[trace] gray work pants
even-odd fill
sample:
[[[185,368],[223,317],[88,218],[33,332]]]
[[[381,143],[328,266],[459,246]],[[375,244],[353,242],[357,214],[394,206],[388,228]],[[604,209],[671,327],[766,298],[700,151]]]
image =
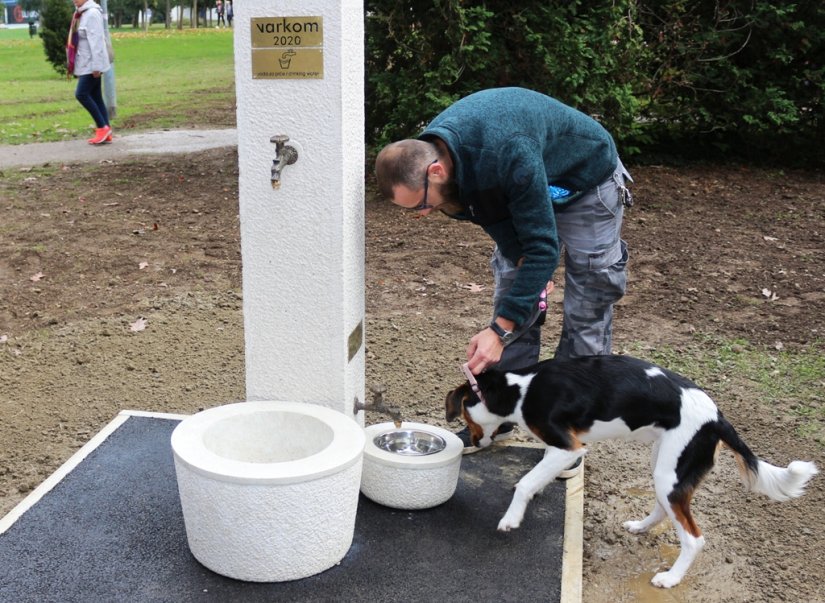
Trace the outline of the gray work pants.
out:
[[[565,208],[556,211],[557,232],[565,254],[565,279],[562,332],[554,357],[560,359],[611,353],[613,306],[625,293],[626,285],[627,244],[620,237],[624,206],[630,204],[630,196],[625,183],[633,181],[620,160],[613,176]],[[505,350],[496,368],[506,370],[528,366],[539,361],[542,328],[536,322],[540,313],[537,307],[535,313],[517,332],[517,338]],[[496,307],[501,298],[513,284],[518,268],[501,255],[497,246],[490,261],[495,281],[494,303]]]

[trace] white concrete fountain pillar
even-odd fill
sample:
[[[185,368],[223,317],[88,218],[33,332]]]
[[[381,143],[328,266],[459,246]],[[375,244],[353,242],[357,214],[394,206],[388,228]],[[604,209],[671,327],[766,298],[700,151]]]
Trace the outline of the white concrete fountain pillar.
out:
[[[357,0],[246,0],[235,3],[235,67],[236,83],[246,368],[246,399],[255,400],[313,401],[353,416],[353,399],[364,400],[364,52],[363,1]],[[290,138],[279,153],[272,139],[280,134]],[[273,173],[276,155],[290,161],[298,159]]]

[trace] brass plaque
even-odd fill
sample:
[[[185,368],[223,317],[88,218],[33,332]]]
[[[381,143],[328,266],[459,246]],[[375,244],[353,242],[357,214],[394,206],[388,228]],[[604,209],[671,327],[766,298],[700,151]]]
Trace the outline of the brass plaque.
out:
[[[323,18],[319,16],[306,16],[304,17],[278,17],[256,18],[251,19],[252,61],[252,79],[323,79]]]
[[[351,361],[363,345],[363,321],[361,321],[351,333],[348,338],[348,361]]]
[[[252,49],[252,73],[253,79],[323,79],[323,49],[288,49],[280,48],[278,49]]]

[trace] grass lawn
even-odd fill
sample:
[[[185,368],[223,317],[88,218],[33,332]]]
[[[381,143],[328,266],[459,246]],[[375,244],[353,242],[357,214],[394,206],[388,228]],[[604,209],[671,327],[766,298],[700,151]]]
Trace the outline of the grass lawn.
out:
[[[28,27],[21,27],[7,28],[0,28],[0,43],[7,40],[18,40],[29,39]]]
[[[126,129],[151,129],[160,127],[229,126],[234,125],[234,68],[232,31],[224,29],[170,30],[155,28],[146,33],[129,29],[112,33],[116,57],[115,65],[117,100],[117,117],[112,121],[116,132]],[[0,73],[0,144],[12,144],[86,137],[92,126],[92,119],[74,98],[75,81],[60,76],[46,60],[41,39],[29,39],[27,29],[1,29],[0,34],[0,60],[4,66]]]

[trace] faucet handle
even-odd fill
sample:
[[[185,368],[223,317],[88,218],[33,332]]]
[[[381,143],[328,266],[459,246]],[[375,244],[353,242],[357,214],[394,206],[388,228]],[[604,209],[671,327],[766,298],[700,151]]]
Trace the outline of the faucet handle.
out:
[[[278,163],[276,170],[280,172],[284,165],[293,165],[298,159],[298,150],[293,146],[285,144],[290,140],[288,135],[282,134],[270,136],[270,142],[276,145],[275,156]]]
[[[384,399],[384,395],[386,392],[386,387],[382,384],[376,384],[370,386],[370,390],[373,395],[373,403],[379,405],[383,404]]]

